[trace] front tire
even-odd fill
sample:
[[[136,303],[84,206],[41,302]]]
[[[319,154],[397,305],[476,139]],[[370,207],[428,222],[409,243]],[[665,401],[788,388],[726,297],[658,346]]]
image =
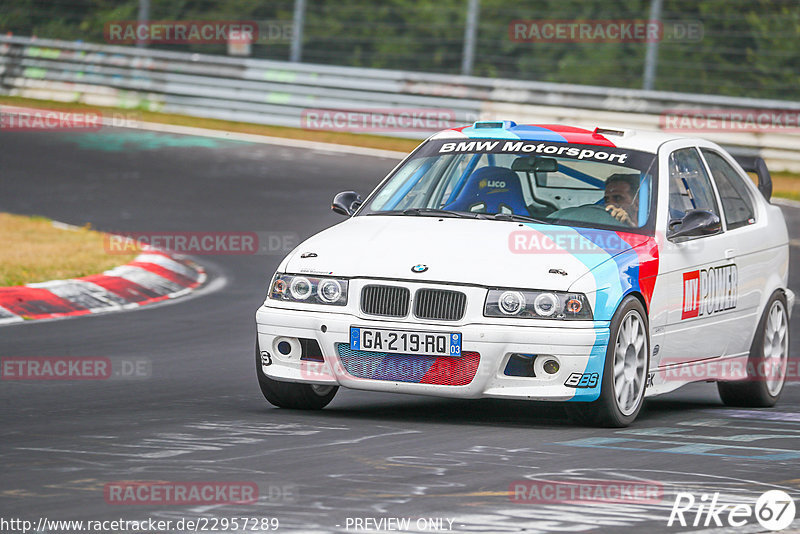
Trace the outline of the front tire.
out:
[[[783,293],[779,291],[772,295],[759,322],[751,347],[747,365],[747,378],[740,382],[717,382],[718,391],[724,404],[729,406],[744,407],[773,407],[778,400],[785,384],[789,350],[789,323],[785,297]]]
[[[267,401],[273,405],[281,408],[307,410],[318,410],[323,408],[331,402],[338,390],[338,386],[332,386],[283,382],[271,379],[262,372],[259,343],[256,341],[255,353],[257,377],[261,391]]]
[[[640,301],[634,297],[630,296],[624,299],[611,321],[609,341],[607,348],[602,380],[600,397],[596,401],[582,405],[578,402],[568,405],[568,411],[571,417],[579,422],[599,426],[618,428],[630,425],[637,417],[643,404],[649,366],[650,343],[649,338],[649,329],[646,311]]]

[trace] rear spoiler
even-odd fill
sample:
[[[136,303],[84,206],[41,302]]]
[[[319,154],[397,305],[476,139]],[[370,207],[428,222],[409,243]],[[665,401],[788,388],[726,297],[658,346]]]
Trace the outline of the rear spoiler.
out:
[[[773,187],[771,177],[765,161],[761,157],[753,156],[734,156],[734,158],[746,172],[752,172],[757,174],[758,178],[758,188],[767,201],[770,201]]]

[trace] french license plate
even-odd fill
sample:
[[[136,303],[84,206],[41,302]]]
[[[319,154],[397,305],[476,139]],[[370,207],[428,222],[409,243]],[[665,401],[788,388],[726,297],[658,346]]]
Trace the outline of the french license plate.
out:
[[[350,349],[372,352],[397,353],[419,355],[446,356],[457,357],[461,356],[461,342],[462,338],[460,333],[426,332],[355,327],[350,327]]]

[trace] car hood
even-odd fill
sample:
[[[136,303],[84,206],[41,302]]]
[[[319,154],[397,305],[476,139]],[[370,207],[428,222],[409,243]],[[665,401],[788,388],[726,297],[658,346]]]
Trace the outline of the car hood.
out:
[[[646,240],[645,236],[611,231],[539,224],[521,224],[516,222],[415,216],[357,216],[319,233],[299,245],[280,267],[284,272],[326,276],[377,278],[468,284],[487,286],[563,290],[568,290],[572,283],[602,263]],[[414,266],[426,266],[423,272],[411,271]]]

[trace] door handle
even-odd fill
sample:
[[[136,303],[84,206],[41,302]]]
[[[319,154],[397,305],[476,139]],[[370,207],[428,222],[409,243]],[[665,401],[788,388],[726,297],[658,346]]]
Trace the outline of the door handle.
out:
[[[736,250],[731,248],[732,249],[727,249],[724,251],[724,255],[726,259],[730,259],[734,257],[736,254]]]

